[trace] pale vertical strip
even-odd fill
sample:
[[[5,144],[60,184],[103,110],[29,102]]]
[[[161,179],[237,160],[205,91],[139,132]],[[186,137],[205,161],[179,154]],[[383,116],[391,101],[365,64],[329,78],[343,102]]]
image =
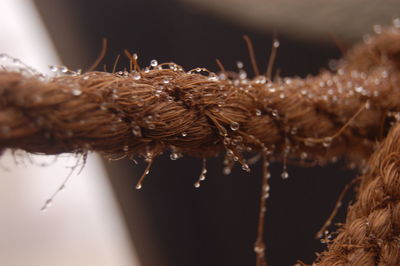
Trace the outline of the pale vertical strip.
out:
[[[3,166],[10,168],[8,171],[0,170],[0,265],[15,266],[55,266],[85,266],[89,265],[104,266],[114,265],[119,266],[133,266],[139,264],[128,237],[128,233],[121,218],[121,214],[106,178],[104,169],[98,157],[91,154],[82,173],[78,176],[74,175],[68,184],[65,191],[61,192],[47,212],[41,214],[39,210],[45,201],[59,186],[69,172],[66,166],[72,166],[76,161],[72,158],[59,158],[54,165],[43,167],[33,166],[28,162],[23,166],[16,166],[11,156],[9,152],[0,157],[0,161]],[[31,0],[0,0],[0,53],[6,53],[41,71],[47,71],[50,64],[61,64]],[[52,160],[43,156],[34,156],[35,160],[40,162]]]

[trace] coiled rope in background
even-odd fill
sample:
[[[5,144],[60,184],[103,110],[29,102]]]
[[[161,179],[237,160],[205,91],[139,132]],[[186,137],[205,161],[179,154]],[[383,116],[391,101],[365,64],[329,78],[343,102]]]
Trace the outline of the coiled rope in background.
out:
[[[169,150],[172,157],[190,155],[205,159],[226,152],[225,168],[227,173],[235,162],[240,163],[245,171],[250,170],[244,154],[260,153],[264,159],[264,186],[267,186],[267,160],[274,159],[301,165],[321,164],[342,156],[362,170],[361,182],[356,203],[349,208],[347,221],[339,230],[337,237],[329,243],[328,248],[317,260],[317,265],[399,265],[400,195],[399,166],[400,154],[400,126],[394,126],[400,117],[400,33],[399,25],[383,28],[376,35],[353,47],[333,71],[322,71],[318,76],[303,78],[276,78],[272,81],[263,74],[249,80],[243,68],[236,75],[223,70],[218,75],[202,68],[186,71],[174,63],[159,64],[154,60],[148,68],[140,69],[134,56],[131,70],[112,73],[100,72],[77,73],[64,67],[54,68],[58,74],[50,78],[23,66],[16,71],[6,68],[0,71],[0,151],[7,149],[20,149],[33,153],[50,154],[99,152],[108,157],[143,157],[149,165],[136,187],[141,188],[144,177],[149,173],[154,158]],[[255,248],[259,265],[265,264],[263,239],[260,233]],[[202,172],[196,186],[206,177]],[[285,168],[281,177],[288,178]],[[259,216],[264,218],[265,206]],[[266,190],[261,198],[269,197]]]

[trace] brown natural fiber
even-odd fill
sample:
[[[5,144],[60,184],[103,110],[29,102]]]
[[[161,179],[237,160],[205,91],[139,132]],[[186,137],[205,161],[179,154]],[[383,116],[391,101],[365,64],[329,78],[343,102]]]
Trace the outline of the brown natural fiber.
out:
[[[356,46],[342,63],[337,73],[323,72],[317,77],[282,79],[270,83],[262,76],[252,79],[220,79],[212,74],[207,76],[185,71],[175,64],[165,64],[169,69],[161,69],[160,65],[150,71],[109,73],[103,72],[91,72],[80,75],[65,75],[42,81],[35,76],[31,77],[15,72],[0,71],[0,129],[0,148],[19,148],[33,153],[56,154],[66,152],[80,152],[88,149],[101,152],[107,155],[126,154],[142,154],[151,150],[157,154],[173,146],[180,152],[202,157],[217,154],[225,148],[240,150],[240,146],[231,143],[238,136],[242,147],[249,146],[256,150],[263,146],[276,150],[274,155],[279,156],[284,146],[291,145],[290,157],[298,157],[302,151],[322,162],[334,156],[346,154],[349,159],[367,158],[371,152],[374,142],[382,136],[383,122],[387,113],[400,111],[398,101],[400,36],[396,29],[375,37],[370,43]]]
[[[139,183],[139,188],[155,157],[168,150],[172,151],[171,158],[176,158],[183,154],[206,158],[226,151],[226,166],[230,167],[237,160],[247,172],[249,167],[242,153],[249,152],[262,153],[264,158],[273,158],[302,165],[313,163],[323,164],[339,157],[346,157],[348,161],[368,171],[362,178],[358,200],[349,210],[347,221],[341,232],[329,246],[329,250],[319,260],[318,265],[399,265],[399,202],[400,189],[397,169],[399,153],[396,149],[400,141],[400,127],[395,127],[368,163],[366,161],[400,115],[400,29],[391,27],[355,46],[339,63],[335,71],[323,71],[318,76],[303,78],[278,78],[273,81],[262,75],[249,80],[242,68],[236,75],[224,70],[218,75],[201,68],[186,72],[179,66],[173,63],[158,64],[154,60],[150,68],[140,69],[134,59],[134,70],[113,73],[99,72],[77,73],[63,68],[59,68],[60,75],[51,78],[6,70],[0,72],[0,149],[22,149],[32,153],[57,154],[66,152],[81,153],[96,151],[110,157],[129,157],[142,156],[150,163]],[[263,240],[260,234],[255,247],[259,265],[265,264]],[[265,166],[263,180],[267,179],[268,172]],[[287,179],[287,172],[283,171],[282,177]],[[260,212],[263,218],[265,205]]]
[[[345,225],[341,228],[338,235],[329,246],[329,250],[322,254],[317,265],[400,265],[400,167],[400,124],[397,123],[391,130],[391,131],[379,148],[372,156],[368,163],[369,167],[368,171],[361,178],[362,181],[356,203],[349,208]]]

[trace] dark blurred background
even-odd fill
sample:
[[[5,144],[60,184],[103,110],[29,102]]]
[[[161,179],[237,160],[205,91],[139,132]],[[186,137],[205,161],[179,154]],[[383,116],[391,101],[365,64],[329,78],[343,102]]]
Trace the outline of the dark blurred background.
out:
[[[316,74],[322,67],[327,67],[329,59],[341,57],[341,50],[337,47],[345,47],[370,29],[374,23],[392,20],[391,15],[374,16],[381,11],[378,4],[363,8],[360,1],[349,1],[352,5],[332,6],[330,13],[316,1],[305,1],[302,10],[298,4],[286,0],[279,8],[278,1],[203,1],[153,0],[131,1],[115,0],[111,1],[91,0],[35,0],[37,6],[64,64],[73,69],[86,69],[93,63],[100,51],[102,38],[106,37],[110,41],[106,57],[97,69],[101,70],[104,63],[110,70],[117,56],[125,49],[138,53],[140,66],[147,66],[152,58],[160,62],[173,61],[188,70],[195,67],[206,67],[211,70],[219,71],[214,59],[219,58],[227,69],[236,70],[236,61],[243,61],[248,72],[252,73],[245,44],[242,38],[243,33],[249,35],[253,41],[260,69],[266,69],[273,33],[277,32],[280,42],[275,68],[280,70],[281,76]],[[261,175],[260,164],[253,166],[250,175],[237,166],[229,177],[222,174],[222,158],[212,158],[208,160],[207,179],[198,190],[192,185],[198,177],[201,167],[201,159],[186,157],[172,162],[167,154],[156,160],[142,190],[136,191],[134,187],[145,165],[141,162],[138,166],[127,160],[106,163],[111,181],[142,265],[163,265],[167,266],[188,265],[255,265],[253,246],[256,236]],[[298,259],[310,264],[315,258],[315,252],[323,251],[324,245],[313,237],[329,215],[339,194],[355,173],[345,169],[341,162],[321,167],[307,169],[289,166],[289,179],[281,180],[282,164],[272,163],[271,196],[268,200],[265,237],[267,241],[267,258],[270,265],[293,265]],[[123,55],[119,64],[120,69],[128,65],[128,61]],[[334,222],[344,221],[343,208]],[[360,28],[355,21],[358,15],[361,22],[366,22]],[[257,11],[267,10],[273,15],[263,14]]]

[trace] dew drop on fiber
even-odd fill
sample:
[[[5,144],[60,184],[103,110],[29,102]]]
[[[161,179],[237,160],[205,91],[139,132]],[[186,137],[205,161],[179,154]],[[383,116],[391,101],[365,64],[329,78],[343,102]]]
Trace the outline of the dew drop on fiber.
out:
[[[326,137],[325,139],[324,137],[323,143],[322,143],[325,148],[327,148],[331,146],[332,141],[332,137]]]
[[[133,79],[136,80],[140,80],[141,76],[139,72],[134,72],[133,75]]]
[[[151,60],[150,64],[152,67],[156,67],[158,65],[158,61],[154,59],[152,60]]]
[[[239,123],[235,122],[232,122],[230,125],[231,130],[235,131],[239,129],[240,126]]]
[[[50,71],[55,72],[59,71],[58,70],[58,67],[56,66],[49,66]]]
[[[282,172],[281,175],[282,179],[287,179],[289,176],[288,172],[286,170]]]
[[[68,68],[66,66],[62,66],[61,65],[60,70],[62,73],[67,73],[68,72]]]
[[[82,94],[82,91],[78,89],[72,89],[71,92],[73,96],[78,96]]]
[[[240,70],[238,74],[240,79],[246,79],[247,77],[247,72],[243,70]]]
[[[224,167],[223,172],[224,175],[229,175],[231,172],[231,168],[229,167]]]
[[[236,64],[238,69],[242,69],[244,66],[243,62],[239,61],[237,61]]]
[[[178,153],[174,152],[170,154],[170,159],[173,160],[177,160],[179,157]]]
[[[245,172],[250,172],[251,170],[249,166],[247,165],[249,164],[243,164],[242,166],[242,170],[247,171]]]

